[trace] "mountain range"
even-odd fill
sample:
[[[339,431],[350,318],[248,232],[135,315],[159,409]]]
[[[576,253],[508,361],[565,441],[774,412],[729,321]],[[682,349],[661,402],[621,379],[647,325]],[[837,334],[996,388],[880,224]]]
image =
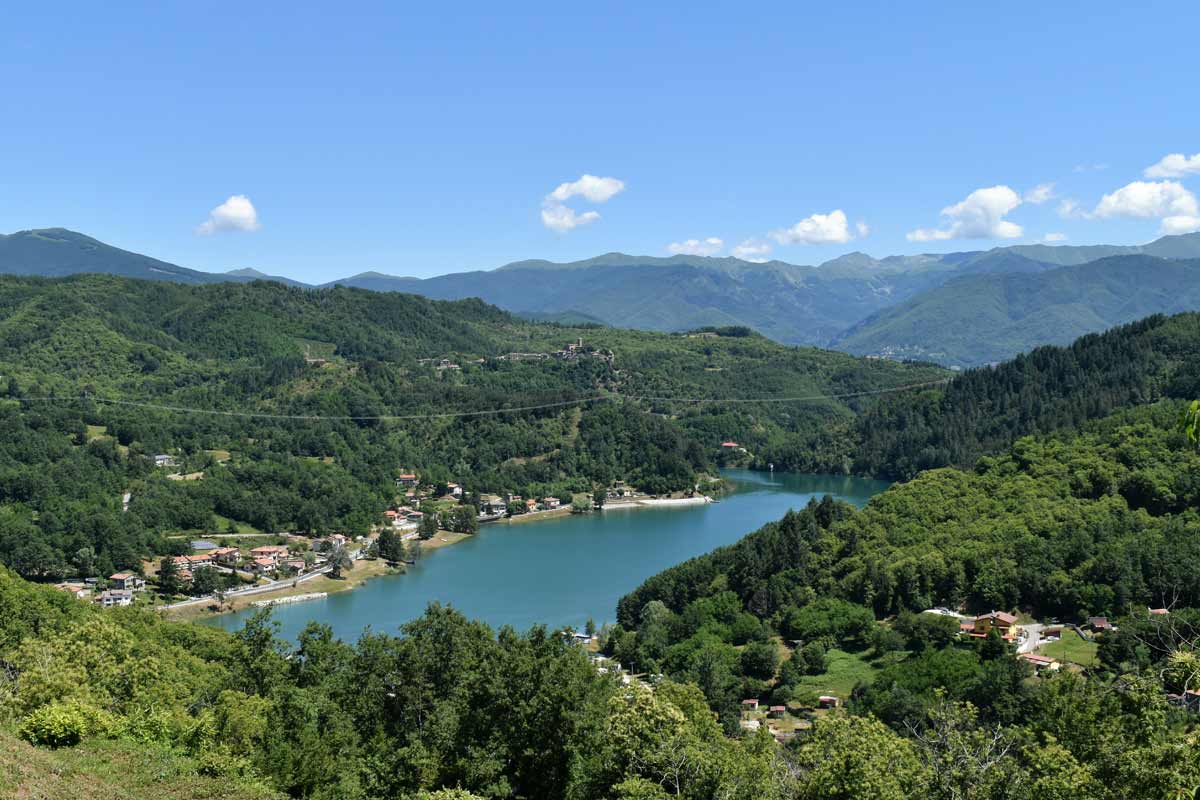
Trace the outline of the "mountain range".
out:
[[[575,262],[519,261],[495,269],[463,272],[422,279],[366,272],[324,284],[417,294],[442,301],[476,297],[529,319],[574,324],[600,324],[657,331],[680,331],[712,326],[746,326],[785,344],[830,347],[861,355],[928,359],[954,366],[971,366],[1001,360],[1041,344],[1068,342],[1077,336],[1150,314],[1197,308],[1193,259],[1200,259],[1200,233],[1163,237],[1143,246],[1018,245],[987,250],[874,258],[856,251],[815,266],[681,255],[657,258],[613,253]],[[276,281],[297,287],[306,284],[246,268],[218,274],[194,270],[110,246],[90,237],[63,229],[45,229],[0,236],[0,273],[51,276],[90,272],[190,283]]]

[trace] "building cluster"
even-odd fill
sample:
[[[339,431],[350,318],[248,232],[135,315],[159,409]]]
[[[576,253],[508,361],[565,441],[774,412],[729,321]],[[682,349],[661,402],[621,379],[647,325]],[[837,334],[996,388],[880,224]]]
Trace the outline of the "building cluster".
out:
[[[739,724],[743,730],[758,731],[765,726],[767,730],[778,742],[783,743],[793,738],[797,729],[808,725],[808,721],[797,721],[792,715],[788,707],[780,704],[772,705],[762,705],[756,697],[742,700],[741,707],[741,717]],[[838,708],[842,704],[838,697],[831,695],[822,695],[818,700],[818,707],[822,709]]]
[[[513,507],[523,508],[522,513],[557,510],[561,507],[561,501],[558,497],[526,498],[519,494],[505,493],[501,495],[491,494],[484,494],[479,496],[479,518],[484,521],[498,518],[508,515]]]
[[[498,356],[496,360],[513,362],[530,361],[557,360],[564,361],[576,361],[584,359],[595,359],[611,365],[615,357],[611,350],[594,348],[585,345],[581,337],[561,349],[553,352],[513,352]]]

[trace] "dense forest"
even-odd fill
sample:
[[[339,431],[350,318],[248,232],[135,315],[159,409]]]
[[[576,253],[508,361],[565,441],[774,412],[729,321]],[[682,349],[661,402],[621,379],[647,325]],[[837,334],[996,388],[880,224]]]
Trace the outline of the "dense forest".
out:
[[[1200,757],[1189,735],[1195,719],[1167,706],[1167,694],[1195,687],[1200,673],[1194,654],[1200,640],[1200,582],[1192,566],[1200,559],[1200,456],[1178,427],[1182,403],[1164,401],[1121,411],[1083,425],[1082,431],[1022,438],[1000,455],[981,458],[972,470],[940,468],[893,487],[860,510],[825,498],[726,547],[657,574],[619,602],[619,624],[604,634],[604,649],[631,668],[698,685],[730,730],[736,730],[741,697],[761,698],[770,703],[815,704],[814,687],[828,684],[837,661],[863,668],[848,700],[851,714],[880,720],[918,749],[949,734],[980,745],[992,733],[1008,741],[1008,751],[975,774],[976,788],[935,796],[974,797],[1025,796],[991,782],[1019,777],[1036,742],[1052,747],[1076,784],[1065,797],[1161,797],[1194,777]],[[1033,669],[995,635],[964,646],[956,617],[919,613],[936,605],[980,615],[998,609],[1081,625],[1098,616],[1120,623],[1100,640],[1098,662],[1084,670],[1033,680]],[[1139,749],[1136,730],[1153,719],[1140,766],[1127,760]]]
[[[741,328],[670,335],[528,323],[473,301],[452,304],[344,289],[315,291],[252,283],[193,287],[90,276],[62,280],[0,279],[0,555],[0,757],[0,778],[23,775],[42,752],[130,764],[195,797],[597,800],[891,798],[1018,800],[1167,797],[1200,785],[1200,748],[1189,690],[1200,684],[1200,516],[1200,452],[1179,425],[1184,398],[1199,395],[1194,347],[1200,316],[1159,317],[961,376],[943,387],[892,395],[879,390],[943,379],[942,370],[777,346]],[[181,546],[170,534],[244,523],[266,530],[366,531],[396,497],[396,476],[411,469],[432,483],[457,480],[470,491],[581,491],[622,479],[661,493],[688,486],[726,460],[902,475],[932,466],[858,509],[824,498],[737,542],[654,576],[623,599],[596,644],[627,672],[600,668],[572,638],[542,629],[496,631],[437,605],[396,633],[369,632],[350,644],[313,624],[293,643],[279,638],[266,611],[235,633],[165,621],[137,607],[102,610],[30,581],[140,567],[145,556]],[[1071,626],[1101,616],[1117,627],[1079,642],[1066,670],[1039,673],[995,632],[964,638],[957,616],[921,613],[934,606],[971,614],[1000,610]],[[747,726],[746,700],[803,721],[786,735]],[[551,355],[581,336],[586,344],[571,357]],[[501,407],[514,410],[485,416],[438,416]],[[784,403],[711,401],[818,397]],[[499,359],[508,352],[549,354],[545,358]],[[171,454],[179,463],[155,467],[154,454]],[[839,709],[815,709],[831,691]]]
[[[826,498],[725,548],[666,571],[621,601],[618,625],[600,632],[603,649],[642,677],[631,682],[595,666],[570,638],[541,629],[495,631],[436,605],[395,635],[367,632],[354,644],[336,641],[327,627],[311,624],[293,644],[276,637],[267,611],[235,633],[163,620],[135,607],[104,612],[0,570],[0,707],[4,733],[40,746],[133,759],[127,749],[171,759],[171,781],[223,786],[202,796],[327,798],[665,800],[670,798],[1026,800],[1174,797],[1200,784],[1195,713],[1172,701],[1200,681],[1200,581],[1196,577],[1200,456],[1178,428],[1179,404],[1167,402],[1113,414],[1078,433],[1025,438],[970,471],[942,468],[886,491],[861,511]],[[996,632],[964,641],[955,618],[917,612],[936,602],[970,611],[1000,608],[1073,621],[1104,614],[1118,626],[1099,638],[1098,657],[1081,667],[1037,674]],[[838,711],[817,714],[782,745],[764,729],[744,730],[737,710],[746,696],[790,710],[809,705],[838,662],[864,667]],[[8,752],[24,753],[14,742],[0,749],[0,775]],[[1166,604],[1170,613],[1149,615],[1146,607]]]
[[[882,397],[855,421],[853,472],[906,480],[924,469],[946,466],[971,467],[981,455],[998,452],[1023,435],[1073,429],[1085,422],[1129,406],[1153,402],[1163,397],[1186,398],[1200,397],[1200,314],[1188,313],[1172,317],[1154,316],[1103,333],[1086,335],[1067,347],[1041,347],[997,366],[970,370],[942,387]]]
[[[193,286],[90,275],[59,280],[0,277],[0,560],[28,577],[55,578],[137,568],[146,555],[171,550],[165,534],[247,525],[257,530],[364,533],[396,498],[396,476],[415,471],[430,486],[456,481],[472,492],[569,496],[622,481],[652,494],[688,490],[723,460],[721,441],[766,431],[773,441],[812,441],[831,424],[841,429],[840,458],[850,450],[844,435],[861,404],[822,397],[883,389],[941,378],[938,368],[867,361],[823,351],[782,347],[740,328],[687,336],[531,323],[477,301],[446,302],[345,288],[310,290],[263,282]],[[819,398],[795,404],[743,405],[735,415],[712,403],[640,398],[683,398],[694,401],[765,396]],[[153,455],[168,454],[178,463],[169,470],[152,467]]]

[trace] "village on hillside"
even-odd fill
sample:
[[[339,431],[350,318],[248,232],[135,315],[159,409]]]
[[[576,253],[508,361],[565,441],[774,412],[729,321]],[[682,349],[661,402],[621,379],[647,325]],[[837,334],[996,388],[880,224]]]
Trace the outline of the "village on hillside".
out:
[[[1106,617],[1090,617],[1084,625],[1063,624],[1053,621],[1037,621],[1004,611],[996,610],[972,617],[944,607],[935,607],[921,613],[954,620],[958,626],[958,644],[963,647],[970,647],[994,634],[1031,667],[1034,678],[1061,670],[1081,671],[1096,665],[1098,641],[1101,637],[1117,629]],[[745,698],[741,702],[740,728],[747,731],[766,730],[781,743],[793,738],[796,732],[810,727],[816,719],[844,707],[851,699],[851,691],[861,677],[850,670],[841,670],[836,663],[825,674],[813,677],[808,684],[812,696],[804,701],[780,702],[758,697]],[[1190,690],[1184,695],[1168,695],[1167,699],[1171,704],[1200,711],[1200,691]],[[1169,613],[1166,608],[1146,608],[1147,615],[1164,615]],[[798,649],[802,642],[791,642]]]

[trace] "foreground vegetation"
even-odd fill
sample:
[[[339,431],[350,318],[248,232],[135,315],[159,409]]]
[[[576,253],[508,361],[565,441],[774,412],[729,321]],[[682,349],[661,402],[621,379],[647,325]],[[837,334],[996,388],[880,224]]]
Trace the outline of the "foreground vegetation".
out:
[[[1200,686],[1200,454],[1178,423],[1184,405],[1168,398],[1196,393],[1194,350],[1200,315],[1156,319],[960,378],[945,388],[887,401],[826,399],[812,404],[711,405],[666,398],[814,392],[941,375],[940,371],[782,348],[737,329],[690,337],[594,330],[585,357],[498,361],[496,354],[560,348],[567,329],[522,322],[479,303],[446,304],[345,290],[314,292],[264,285],[188,287],[88,277],[64,281],[0,280],[0,373],[7,375],[0,407],[0,562],[0,674],[0,769],[46,793],[102,792],[127,771],[126,797],[532,798],[584,800],[899,798],[1018,800],[1166,797],[1200,784],[1194,689]],[[397,476],[412,469],[433,485],[456,479],[471,493],[519,489],[534,497],[575,488],[586,494],[624,476],[658,491],[687,486],[722,459],[759,460],[767,454],[781,465],[875,463],[884,473],[938,466],[856,508],[825,498],[724,548],[660,573],[619,602],[618,625],[601,631],[601,648],[636,676],[597,669],[582,648],[545,629],[496,631],[437,605],[398,632],[370,632],[348,644],[314,623],[294,642],[280,641],[266,611],[235,633],[163,620],[136,606],[104,612],[38,581],[141,567],[146,555],[186,547],[176,532],[240,529],[366,532],[398,498]],[[956,617],[919,613],[932,606],[1077,621],[1104,615],[1118,624],[1095,641],[1060,645],[1073,668],[1039,674],[995,633],[963,638]],[[434,412],[572,400],[592,391],[623,400],[474,418],[429,417]],[[320,420],[193,415],[95,401],[138,397],[216,410],[340,418]],[[788,725],[749,725],[744,700],[780,707]],[[157,468],[148,456],[167,451],[181,463]],[[420,362],[453,357],[458,370]]]
[[[327,627],[311,624],[294,644],[279,640],[265,611],[236,633],[163,621],[135,608],[102,612],[61,593],[0,572],[1,725],[40,748],[81,747],[78,764],[105,752],[117,759],[141,742],[140,759],[164,759],[173,775],[221,779],[227,797],[274,792],[313,798],[449,797],[644,800],[671,798],[1097,798],[1166,797],[1200,783],[1196,719],[1179,697],[1199,682],[1200,583],[1194,578],[1198,455],[1177,427],[1180,405],[1166,403],[1116,414],[1077,434],[1025,439],[970,472],[941,469],[889,490],[860,511],[827,499],[792,514],[737,543],[653,577],[619,605],[620,626],[602,632],[603,648],[649,682],[597,670],[581,648],[546,630],[496,632],[437,605],[394,635],[368,632],[354,645],[334,640]],[[1073,619],[1106,613],[1119,627],[1099,638],[1099,661],[1084,671],[1035,674],[996,633],[964,641],[955,618],[916,612],[934,603],[978,611],[1003,608]],[[787,708],[782,747],[764,726],[744,732],[739,707],[746,696]],[[817,696],[831,693],[847,708],[816,711]],[[1150,616],[1146,607],[1165,604],[1171,613]]]

